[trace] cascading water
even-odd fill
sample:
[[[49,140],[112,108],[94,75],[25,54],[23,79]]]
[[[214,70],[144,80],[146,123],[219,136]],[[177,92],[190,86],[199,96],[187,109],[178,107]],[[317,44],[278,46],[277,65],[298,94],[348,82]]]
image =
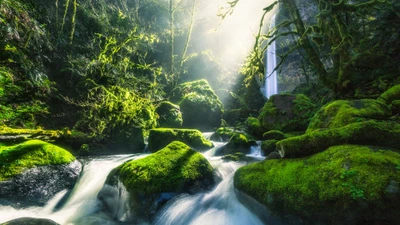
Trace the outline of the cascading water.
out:
[[[74,188],[65,200],[62,198],[67,197],[67,191],[63,191],[54,196],[44,207],[32,207],[21,209],[16,209],[10,206],[4,206],[0,205],[0,223],[2,223],[16,218],[23,217],[48,218],[53,220],[61,224],[77,224],[74,222],[70,222],[91,214],[98,210],[98,204],[97,195],[104,183],[109,172],[115,167],[128,160],[146,156],[143,154],[139,155],[117,155],[85,160],[82,173]],[[64,203],[60,206],[56,206],[62,202]],[[106,223],[97,223],[101,225]]]
[[[276,66],[276,44],[274,40],[268,47],[267,50],[266,56],[267,60],[266,65],[266,72],[265,77],[266,75],[265,84],[265,96],[268,98],[273,95],[278,93],[277,76],[277,72],[275,71],[274,70]],[[273,29],[275,26],[275,22],[276,14],[272,16],[269,29]]]
[[[194,225],[200,224],[227,225],[260,225],[264,223],[243,205],[239,201],[234,193],[233,178],[234,172],[246,163],[227,162],[218,157],[214,156],[218,149],[226,143],[220,142],[214,142],[215,147],[202,154],[209,160],[221,182],[210,192],[193,195],[183,194],[178,196],[169,202],[157,215],[153,224],[158,225],[178,224],[185,225],[189,224]],[[47,218],[61,224],[74,225],[120,224],[122,223],[114,220],[101,211],[101,202],[96,198],[105,181],[107,176],[111,170],[127,160],[136,159],[146,156],[146,153],[132,156],[122,155],[103,157],[88,159],[83,162],[84,168],[80,178],[74,188],[70,193],[63,191],[59,193],[43,207],[32,207],[24,209],[16,209],[9,206],[0,206],[0,223],[8,221],[17,218],[24,217]],[[117,207],[118,203],[114,206]]]

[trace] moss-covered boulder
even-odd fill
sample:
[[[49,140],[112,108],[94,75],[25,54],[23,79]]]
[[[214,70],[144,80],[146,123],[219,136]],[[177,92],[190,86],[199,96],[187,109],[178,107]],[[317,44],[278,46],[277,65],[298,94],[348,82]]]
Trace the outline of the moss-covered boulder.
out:
[[[241,152],[237,152],[233,154],[229,154],[222,157],[221,159],[225,161],[229,161],[244,162],[250,161],[251,159]]]
[[[301,130],[306,130],[311,117],[314,115],[315,109],[315,105],[311,101],[311,100],[304,95],[300,94],[298,95],[283,94],[279,95],[272,95],[261,110],[258,118],[266,131],[273,130],[279,130],[285,132]]]
[[[253,117],[248,117],[245,123],[248,133],[252,135],[257,138],[261,138],[264,130],[260,122],[257,118]]]
[[[325,151],[306,158],[269,160],[249,165],[241,168],[235,173],[234,184],[236,188],[260,202],[278,215],[283,216],[290,214],[299,216],[307,224],[400,224],[398,214],[400,207],[398,203],[400,199],[400,154],[380,147],[358,146],[345,145],[332,147]]]
[[[265,132],[263,135],[263,139],[266,140],[281,140],[286,138],[285,134],[282,132],[278,130],[270,130],[272,131]]]
[[[129,217],[125,221],[137,221],[141,219],[149,220],[160,207],[173,196],[179,193],[188,193],[192,194],[204,190],[210,189],[214,183],[213,173],[213,169],[207,160],[200,154],[181,142],[174,141],[161,150],[144,158],[127,162],[118,167],[111,172],[107,178],[105,185],[125,189],[128,193],[127,199],[120,200],[120,202],[127,202],[128,206],[124,215]],[[109,210],[118,210],[112,202],[107,202],[107,199],[111,199],[109,192],[104,191],[100,191],[99,197]],[[115,193],[115,198],[121,198],[120,190]],[[123,187],[118,186],[119,182]],[[104,196],[107,192],[109,196]],[[115,213],[109,212],[113,215]]]
[[[178,128],[182,126],[183,121],[179,106],[167,101],[164,101],[159,104],[156,108],[156,112],[158,115],[158,126],[160,127],[173,128]]]
[[[272,152],[276,150],[276,144],[278,141],[279,140],[275,140],[271,139],[272,140],[267,140],[262,142],[261,145],[261,151],[262,151],[264,156],[267,156]]]
[[[221,142],[228,142],[231,138],[233,136],[236,134],[241,134],[247,137],[249,136],[244,132],[245,131],[234,129],[236,128],[228,127],[220,127],[211,135],[210,139],[214,141]]]
[[[331,102],[323,106],[315,115],[312,119],[308,127],[307,132],[311,132],[318,129],[335,128],[342,127],[351,123],[364,121],[372,119],[377,119],[386,118],[391,116],[391,112],[388,106],[385,104],[376,100],[370,99],[362,99],[360,100],[339,100]]]
[[[0,198],[10,201],[21,206],[30,205],[43,205],[58,192],[65,189],[69,189],[73,187],[80,173],[82,166],[71,153],[59,147],[39,140],[32,140],[13,146],[0,146]]]
[[[221,120],[223,112],[223,105],[206,80],[200,80],[196,81],[184,83],[178,86],[173,93],[173,97],[171,99],[172,102],[179,104],[183,119],[183,127],[200,129],[201,130],[211,130],[221,124]]]
[[[19,218],[2,223],[0,224],[3,225],[59,225],[59,224],[49,219],[40,218],[36,218],[22,217],[23,218]]]
[[[150,152],[156,152],[166,146],[170,143],[174,141],[180,141],[184,143],[197,150],[204,150],[212,148],[213,144],[203,136],[201,132],[197,130],[193,129],[181,129],[159,128],[150,130],[148,141],[148,148]]]
[[[395,100],[400,100],[400,84],[399,84],[390,88],[379,96],[378,99],[378,101],[382,102],[388,105],[393,104],[391,103]]]
[[[400,123],[397,121],[385,121],[367,120],[369,121],[353,123],[343,127],[310,132],[303,135],[282,140],[276,143],[277,148],[282,156],[288,158],[294,158],[308,156],[323,151],[329,147],[337,145],[346,144],[369,145],[373,145],[382,146],[390,148],[400,149],[400,143],[399,139],[400,135]]]
[[[256,142],[254,141],[249,140],[246,136],[240,133],[235,133],[230,139],[226,145],[218,149],[216,153],[217,156],[225,155],[229,154],[233,154],[237,152],[240,152],[245,154],[249,154],[250,152],[250,148],[252,145],[256,145]]]

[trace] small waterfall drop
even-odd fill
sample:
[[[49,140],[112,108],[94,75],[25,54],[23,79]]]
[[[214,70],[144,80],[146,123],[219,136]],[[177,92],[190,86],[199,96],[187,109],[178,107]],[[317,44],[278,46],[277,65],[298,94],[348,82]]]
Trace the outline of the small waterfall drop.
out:
[[[268,47],[267,50],[266,56],[267,60],[266,65],[266,72],[265,77],[266,75],[265,82],[265,96],[268,98],[273,95],[278,93],[277,74],[276,70],[275,72],[274,70],[277,64],[276,61],[276,44],[274,40]],[[274,28],[275,24],[276,15],[277,14],[273,15],[271,19],[269,28],[270,30]]]

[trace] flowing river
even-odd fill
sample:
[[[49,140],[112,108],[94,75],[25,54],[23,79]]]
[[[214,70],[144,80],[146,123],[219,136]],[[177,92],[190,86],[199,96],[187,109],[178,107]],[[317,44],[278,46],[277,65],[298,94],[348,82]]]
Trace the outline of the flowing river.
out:
[[[220,181],[211,191],[194,195],[182,194],[169,201],[156,216],[153,222],[154,225],[221,225],[254,225],[263,224],[260,219],[239,202],[234,192],[233,179],[234,172],[240,167],[245,165],[245,163],[223,161],[220,157],[213,156],[217,149],[225,144],[216,142],[214,148],[204,153],[203,153],[215,170]],[[133,160],[147,156],[147,154],[136,154],[134,155],[118,155],[99,157],[82,158],[83,170],[75,186],[70,192],[62,191],[56,195],[43,207],[31,207],[23,209],[16,209],[10,206],[4,206],[0,205],[0,223],[22,217],[47,218],[55,221],[60,224],[82,225],[99,224],[103,225],[114,224],[128,224],[122,222],[114,221],[101,212],[100,207],[100,203],[97,196],[105,181],[107,176],[112,169],[129,160]],[[257,159],[264,159],[260,154],[259,146],[251,150],[250,156]]]

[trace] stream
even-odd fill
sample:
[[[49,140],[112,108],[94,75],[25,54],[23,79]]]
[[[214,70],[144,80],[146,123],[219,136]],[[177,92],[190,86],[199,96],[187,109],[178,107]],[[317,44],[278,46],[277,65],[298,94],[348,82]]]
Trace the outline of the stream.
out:
[[[43,207],[32,207],[21,209],[16,209],[10,206],[6,206],[0,205],[0,223],[22,217],[47,218],[52,220],[60,224],[71,225],[81,225],[99,224],[103,225],[114,224],[128,224],[126,223],[114,221],[106,215],[100,211],[100,203],[97,196],[105,181],[107,176],[112,169],[129,160],[133,160],[147,156],[149,154],[136,154],[134,155],[119,155],[83,158],[79,160],[83,163],[83,170],[74,188],[69,193],[65,190],[58,193]],[[216,225],[254,225],[263,224],[260,219],[239,202],[234,192],[233,179],[234,172],[239,168],[246,164],[241,162],[225,162],[219,157],[214,155],[218,148],[227,143],[215,142],[215,147],[203,153],[213,167],[220,181],[211,191],[194,195],[182,194],[169,201],[156,216],[153,225],[205,225],[209,224]],[[265,158],[261,156],[259,146],[256,146],[251,149],[251,153],[247,156],[260,160]]]

